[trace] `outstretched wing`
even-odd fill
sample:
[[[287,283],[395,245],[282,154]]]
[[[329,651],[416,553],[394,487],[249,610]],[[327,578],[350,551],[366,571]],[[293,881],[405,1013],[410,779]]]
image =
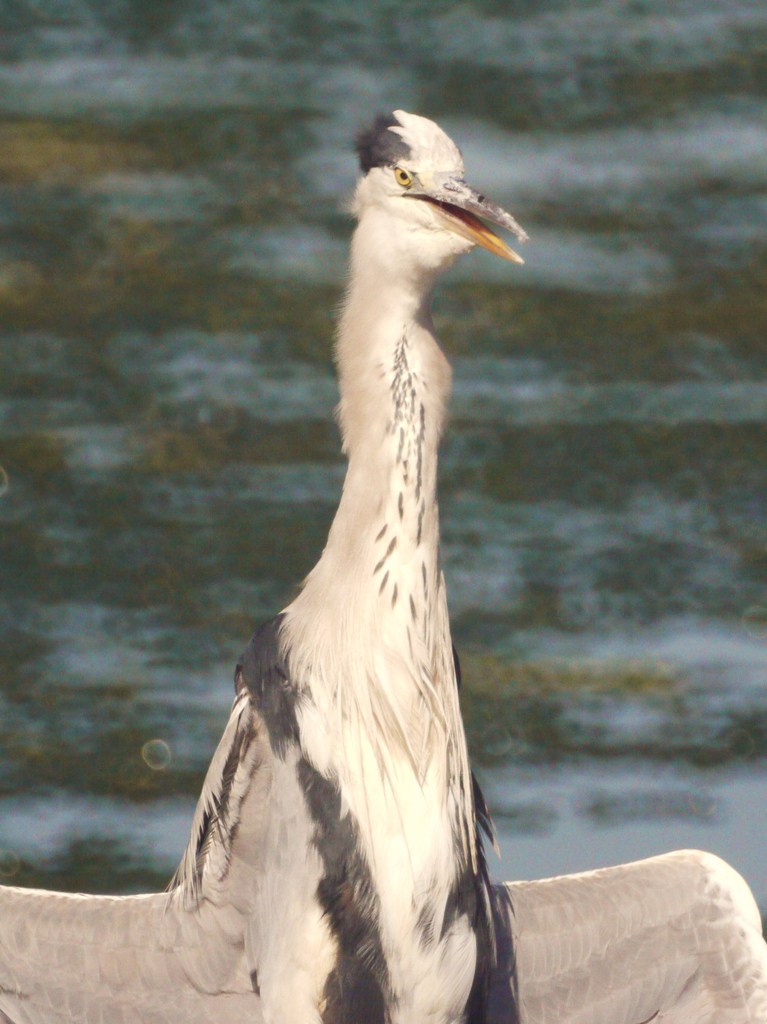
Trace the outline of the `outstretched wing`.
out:
[[[249,849],[243,840],[262,819],[269,791],[271,753],[267,733],[247,691],[241,690],[236,697],[224,732],[207,771],[193,819],[188,846],[169,888],[190,909],[194,909],[204,900],[216,899],[215,893],[225,887],[231,891],[231,873],[253,861],[257,851]]]
[[[760,916],[747,884],[734,870],[715,856],[695,851],[682,851],[618,867],[533,882],[518,882],[496,887],[500,963],[493,983],[491,1021],[495,1024],[646,1024],[763,1024],[767,1021],[767,948],[762,938]]]
[[[0,886],[0,1022],[15,1024],[88,1024],[105,1021],[127,1024],[239,1024],[244,1020],[260,1021],[259,1001],[244,951],[254,853],[248,850],[248,835],[258,828],[265,784],[261,768],[268,775],[269,746],[258,730],[258,721],[246,694],[236,699],[227,727],[209,768],[195,817],[189,848],[169,893],[124,897],[86,896]]]
[[[258,875],[262,865],[276,747],[286,742],[285,723],[272,725],[270,702],[279,699],[272,689],[278,621],[257,632],[237,670],[237,695],[223,735],[209,767],[193,821],[189,845],[168,893],[123,897],[83,896],[0,886],[0,1024],[88,1024],[105,1021],[126,1024],[238,1024],[245,1020],[258,1024],[261,1014],[256,980],[246,938]]]

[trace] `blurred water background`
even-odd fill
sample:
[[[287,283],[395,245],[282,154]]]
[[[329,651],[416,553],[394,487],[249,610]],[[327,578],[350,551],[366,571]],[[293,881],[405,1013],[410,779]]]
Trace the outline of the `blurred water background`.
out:
[[[342,205],[354,182],[353,133],[377,111],[401,107],[434,117],[461,143],[472,182],[515,213],[532,236],[521,269],[478,253],[461,262],[436,297],[437,328],[456,369],[453,418],[441,465],[444,559],[473,758],[502,833],[498,877],[529,877],[611,863],[685,845],[710,848],[739,867],[767,908],[767,88],[767,7],[762,0],[475,1],[458,4],[167,0],[4,0],[0,5],[0,881],[100,891],[133,891],[164,884],[183,848],[201,777],[228,714],[233,666],[253,627],[282,608],[320,552],[342,483],[331,347],[351,225]]]

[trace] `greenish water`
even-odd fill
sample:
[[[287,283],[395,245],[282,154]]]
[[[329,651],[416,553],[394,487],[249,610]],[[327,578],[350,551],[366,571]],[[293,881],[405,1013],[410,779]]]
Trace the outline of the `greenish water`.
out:
[[[351,4],[18,2],[0,10],[0,877],[17,883],[123,892],[164,884],[179,857],[204,768],[227,716],[233,666],[253,627],[285,605],[320,552],[342,482],[331,349],[350,226],[342,205],[355,181],[351,137],[378,110],[401,106],[437,118],[463,147],[470,179],[517,215],[532,237],[521,269],[474,254],[453,271],[436,298],[438,329],[456,370],[453,416],[442,459],[441,492],[445,563],[455,635],[464,662],[464,706],[474,761],[498,816],[505,878],[564,871],[691,845],[714,849],[741,869],[765,906],[767,811],[767,126],[767,12],[762,2],[516,4]]]

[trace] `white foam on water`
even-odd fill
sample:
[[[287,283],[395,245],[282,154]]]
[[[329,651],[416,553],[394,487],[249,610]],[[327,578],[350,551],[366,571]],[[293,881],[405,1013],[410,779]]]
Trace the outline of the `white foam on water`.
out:
[[[20,435],[26,433],[54,432],[58,429],[77,423],[86,423],[95,419],[95,414],[91,403],[82,399],[24,397],[0,399],[0,434],[7,436]]]
[[[178,330],[154,337],[134,332],[117,336],[110,345],[110,353],[122,365],[130,378],[142,380],[166,403],[195,406],[198,421],[205,422],[206,411],[216,407],[227,409],[240,408],[255,418],[271,422],[329,419],[337,399],[337,387],[329,368],[323,368],[289,357],[267,357],[262,354],[261,341],[257,335],[224,332],[212,334],[193,330]]]
[[[319,503],[335,507],[339,501],[346,469],[345,463],[339,461],[333,464],[300,462],[287,464],[244,466],[229,466],[222,475],[221,484],[229,490],[237,493],[239,500],[256,501],[265,504],[274,504],[296,506]]]
[[[320,227],[307,225],[263,229],[234,228],[216,234],[211,241],[211,248],[219,252],[227,269],[261,278],[294,280],[316,284],[340,284],[345,278],[349,240],[336,238]]]
[[[652,0],[633,6],[603,0],[580,5],[564,5],[527,17],[489,17],[467,6],[430,17],[426,35],[430,47],[446,60],[510,71],[555,75],[564,89],[587,61],[606,60],[645,72],[714,66],[729,55],[742,53],[767,27],[767,16],[761,0],[744,0],[724,5],[715,0],[677,0],[671,8],[664,0]]]
[[[748,607],[758,600],[754,585],[743,579],[738,545],[718,534],[718,520],[702,495],[691,494],[690,499],[676,499],[650,487],[635,487],[618,507],[561,502],[504,503],[473,494],[457,492],[447,497],[442,506],[443,551],[452,615],[457,616],[473,610],[496,617],[520,610],[531,586],[544,586],[558,602],[558,614],[565,629],[561,634],[529,637],[518,629],[513,633],[515,648],[551,646],[553,653],[571,651],[573,656],[590,656],[587,636],[595,627],[641,636],[640,623],[680,607],[711,615],[714,607]]]
[[[225,193],[206,177],[198,173],[189,174],[145,171],[141,173],[113,172],[96,178],[85,186],[85,191],[100,204],[100,212],[109,218],[149,220],[158,223],[199,222],[214,213],[216,208],[228,201]]]
[[[581,649],[586,648],[588,657],[598,660],[630,660],[646,656],[649,651],[660,662],[687,669],[704,668],[725,669],[734,671],[761,673],[762,687],[767,693],[767,645],[762,639],[751,637],[742,622],[731,624],[713,621],[701,621],[685,615],[649,627],[582,638]]]
[[[571,230],[554,230],[537,228],[529,222],[524,225],[531,233],[531,241],[523,245],[513,245],[526,262],[523,268],[513,267],[482,249],[476,249],[469,258],[458,261],[450,271],[448,280],[481,280],[502,283],[511,288],[518,286],[566,289],[577,292],[642,295],[663,290],[673,281],[673,267],[669,258],[653,246],[628,234],[613,233],[602,236]]]
[[[296,94],[304,91],[310,69],[298,62],[294,63],[202,52],[198,55],[177,57],[160,54],[69,55],[0,65],[0,112],[27,115],[70,115],[89,111],[99,114],[110,111],[129,115],[175,111],[203,111],[219,108],[247,108],[268,100],[269,109],[291,110]]]
[[[191,799],[157,800],[145,805],[137,805],[123,800],[64,794],[53,796],[8,797],[0,799],[0,820],[2,824],[2,850],[36,862],[63,854],[71,842],[85,839],[114,840],[122,844],[143,862],[148,856],[154,863],[179,860],[188,839],[195,802]]]
[[[761,704],[767,696],[767,644],[763,639],[750,636],[742,621],[713,620],[690,615],[666,616],[650,625],[613,623],[593,624],[591,629],[569,634],[551,629],[517,629],[507,642],[517,656],[535,662],[542,659],[548,663],[559,661],[565,666],[586,667],[592,672],[609,674],[625,666],[643,667],[650,673],[657,670],[675,676],[705,691],[708,708],[720,704],[730,710],[752,708],[754,701]]]
[[[767,422],[767,384],[761,381],[745,380],[718,382],[702,380],[687,380],[664,384],[637,382],[619,382],[607,384],[589,384],[571,383],[560,375],[543,376],[536,382],[513,383],[508,374],[495,377],[487,375],[485,362],[474,372],[470,359],[459,363],[454,380],[451,413],[456,420],[468,423],[512,423],[516,425],[614,423],[653,423],[669,425],[704,423],[738,424]],[[498,359],[498,367],[501,372],[504,361]]]
[[[470,176],[500,202],[508,202],[524,223],[522,203],[533,198],[562,204],[588,195],[590,209],[612,211],[630,208],[639,199],[656,206],[661,194],[680,187],[699,189],[702,178],[726,179],[731,186],[762,187],[767,175],[763,155],[767,146],[767,131],[762,110],[752,103],[752,109],[728,114],[704,107],[644,126],[609,127],[568,133],[536,132],[532,134],[508,133],[476,121],[460,122],[453,131],[461,143]]]
[[[62,602],[54,605],[36,605],[37,630],[48,638],[51,650],[40,658],[41,669],[59,684],[66,681],[80,685],[102,685],[105,680],[147,686],[154,677],[152,667],[152,648],[157,641],[160,628],[154,623],[150,614],[112,608],[93,603]]]
[[[66,446],[65,457],[69,468],[75,472],[86,476],[113,472],[131,464],[138,452],[138,445],[127,427],[114,424],[94,423],[85,425],[66,427],[56,431],[56,437],[64,441]]]
[[[59,687],[131,686],[141,690],[141,699],[165,704],[175,702],[207,705],[211,699],[220,699],[222,674],[220,663],[206,664],[194,644],[199,634],[190,632],[188,645],[182,629],[165,623],[157,607],[160,597],[165,596],[168,604],[177,605],[182,596],[173,593],[173,575],[165,595],[158,596],[160,565],[153,567],[154,590],[147,596],[146,606],[139,610],[90,602],[63,601],[53,604],[33,603],[25,610],[15,606],[14,614],[19,626],[46,638],[46,651],[34,660],[38,675]]]

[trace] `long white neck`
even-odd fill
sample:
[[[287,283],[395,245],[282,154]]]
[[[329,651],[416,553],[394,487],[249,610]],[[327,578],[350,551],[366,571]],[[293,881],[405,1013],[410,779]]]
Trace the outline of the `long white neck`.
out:
[[[433,336],[430,312],[432,280],[427,276],[413,277],[382,263],[376,228],[367,218],[361,222],[352,243],[352,272],[347,300],[341,320],[337,354],[341,396],[339,418],[349,466],[341,502],[323,558],[363,573],[370,586],[374,582],[396,603],[417,595],[407,593],[408,580],[396,576],[414,568],[413,561],[425,562],[430,577],[437,569],[438,519],[436,495],[437,453],[450,386],[450,369]]]
[[[307,650],[316,664],[318,653],[326,652],[326,664],[342,657],[369,661],[372,646],[408,651],[416,642],[433,644],[431,614],[437,608],[439,525],[436,495],[437,452],[450,386],[450,368],[433,335],[430,312],[433,276],[406,264],[407,245],[401,244],[374,208],[363,215],[352,241],[350,283],[341,320],[336,354],[341,397],[338,412],[348,467],[340,503],[323,553],[291,610],[296,651]],[[330,635],[321,631],[332,621]]]
[[[291,666],[310,691],[324,723],[337,722],[342,744],[352,735],[363,735],[384,773],[410,772],[420,779],[437,772],[445,800],[453,778],[462,817],[469,817],[470,787],[466,749],[458,703],[444,585],[439,566],[439,523],[437,503],[437,452],[450,390],[450,368],[433,335],[429,306],[434,274],[407,265],[408,240],[386,232],[387,223],[374,208],[363,215],[352,242],[350,283],[340,325],[337,353],[341,398],[339,416],[348,467],[342,497],[322,556],[287,613],[284,627]],[[324,752],[315,749],[311,756],[321,771]]]

